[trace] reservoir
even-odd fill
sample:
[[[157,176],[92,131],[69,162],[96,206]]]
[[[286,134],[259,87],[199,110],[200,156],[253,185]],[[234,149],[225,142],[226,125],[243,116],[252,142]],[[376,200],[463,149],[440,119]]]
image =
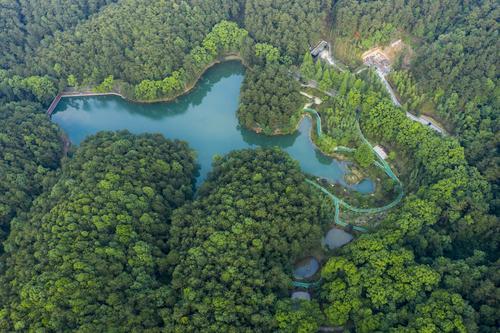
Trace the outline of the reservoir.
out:
[[[297,131],[291,135],[269,136],[254,133],[239,126],[236,113],[245,69],[241,63],[236,61],[229,61],[215,66],[209,69],[191,92],[172,102],[149,104],[140,104],[127,101],[117,96],[103,96],[69,97],[62,98],[52,115],[52,120],[63,129],[73,144],[78,144],[88,136],[102,130],[121,130],[126,129],[133,133],[162,133],[166,138],[187,141],[197,154],[197,160],[200,165],[200,175],[197,180],[198,185],[205,179],[211,168],[213,155],[223,155],[235,149],[278,146],[290,154],[292,158],[298,161],[303,171],[307,173],[347,186],[342,178],[346,171],[346,162],[341,162],[324,155],[316,149],[308,136],[312,126],[310,118],[306,117],[301,122]],[[363,193],[373,192],[375,186],[371,180],[366,179],[350,188]]]

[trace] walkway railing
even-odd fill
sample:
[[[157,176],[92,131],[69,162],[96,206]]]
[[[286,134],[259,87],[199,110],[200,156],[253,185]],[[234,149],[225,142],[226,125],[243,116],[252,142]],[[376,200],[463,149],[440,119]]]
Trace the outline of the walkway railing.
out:
[[[310,113],[316,120],[316,133],[319,139],[320,136],[321,138],[322,132],[321,123],[321,119],[317,111],[313,109],[307,107],[303,109],[305,110],[303,111]]]
[[[333,194],[325,188],[317,183],[309,179],[304,180],[310,185],[318,189],[329,197],[333,202],[335,206],[335,215],[334,222],[338,225],[346,227],[350,225],[340,219],[340,206],[356,213],[374,214],[386,211],[396,206],[402,200],[404,193],[402,182],[399,179],[394,173],[388,163],[384,160],[375,152],[373,147],[363,134],[359,125],[359,121],[356,121],[357,130],[363,142],[369,145],[377,159],[374,163],[374,165],[380,168],[392,179],[397,183],[398,195],[393,201],[386,205],[381,207],[367,208],[359,208],[351,205]],[[316,125],[318,138],[322,135],[321,128],[321,119],[316,110],[309,108],[304,108],[304,110],[316,117]],[[352,152],[356,149],[340,146],[335,149],[335,151],[343,151]],[[362,226],[351,225],[354,231],[367,232],[368,230]]]
[[[47,115],[50,117],[52,114],[54,110],[58,104],[62,96],[62,93],[59,93],[54,99],[47,110]]]
[[[295,287],[307,289],[320,286],[321,282],[321,278],[320,280],[312,282],[306,282],[296,281],[292,281],[292,286]]]
[[[66,92],[59,93],[54,99],[47,110],[46,114],[50,117],[60,101],[62,97],[79,97],[102,96],[110,96],[108,95],[118,96],[122,98],[126,98],[124,96],[119,93],[115,92],[104,92],[104,93],[88,91],[64,91]]]

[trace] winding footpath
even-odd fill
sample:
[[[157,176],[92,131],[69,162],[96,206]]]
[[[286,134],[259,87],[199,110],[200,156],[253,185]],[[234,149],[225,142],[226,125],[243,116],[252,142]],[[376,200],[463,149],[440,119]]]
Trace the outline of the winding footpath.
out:
[[[334,220],[335,224],[345,227],[350,225],[340,219],[340,208],[341,206],[346,209],[357,213],[372,214],[386,211],[398,205],[404,196],[404,192],[402,183],[392,170],[388,163],[384,160],[375,152],[373,147],[363,134],[359,126],[358,120],[356,123],[358,132],[363,142],[369,145],[377,159],[374,163],[377,167],[381,168],[388,176],[396,182],[398,191],[398,196],[392,201],[386,205],[381,207],[367,208],[360,208],[352,206],[323,187],[316,182],[310,179],[306,179],[305,181],[312,186],[325,194],[333,201],[335,208],[335,216]],[[321,119],[317,111],[309,107],[309,102],[304,108],[304,112],[306,112],[314,117],[316,121],[316,133],[319,139],[322,134]],[[368,229],[355,225],[351,225],[354,230],[367,233]],[[334,150],[337,151],[347,151],[351,152],[355,149],[347,147],[339,147]]]

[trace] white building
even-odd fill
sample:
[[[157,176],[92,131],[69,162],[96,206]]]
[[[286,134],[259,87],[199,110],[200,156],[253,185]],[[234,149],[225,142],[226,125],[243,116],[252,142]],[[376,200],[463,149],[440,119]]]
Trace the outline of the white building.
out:
[[[384,160],[387,159],[388,156],[384,149],[380,146],[378,145],[374,147],[374,151],[376,152],[378,156]]]

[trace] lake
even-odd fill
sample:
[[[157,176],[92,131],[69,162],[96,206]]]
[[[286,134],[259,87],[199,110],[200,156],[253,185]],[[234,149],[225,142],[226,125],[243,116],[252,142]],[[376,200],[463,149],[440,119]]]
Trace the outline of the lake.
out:
[[[215,66],[209,69],[191,92],[172,102],[149,104],[132,103],[117,96],[103,96],[69,97],[62,98],[52,115],[52,120],[64,130],[73,144],[78,144],[88,136],[99,131],[126,129],[133,133],[161,133],[167,138],[184,140],[196,151],[200,167],[200,175],[197,180],[198,185],[205,179],[211,168],[213,155],[223,155],[233,150],[261,146],[266,147],[279,146],[297,160],[304,172],[338,183],[363,193],[372,193],[375,187],[371,180],[366,179],[353,186],[347,186],[343,179],[346,169],[346,162],[338,161],[322,154],[312,143],[309,136],[312,125],[310,120],[307,116],[301,122],[297,131],[293,135],[269,136],[255,133],[239,126],[236,114],[238,107],[240,89],[244,76],[245,69],[239,61],[229,61]]]

